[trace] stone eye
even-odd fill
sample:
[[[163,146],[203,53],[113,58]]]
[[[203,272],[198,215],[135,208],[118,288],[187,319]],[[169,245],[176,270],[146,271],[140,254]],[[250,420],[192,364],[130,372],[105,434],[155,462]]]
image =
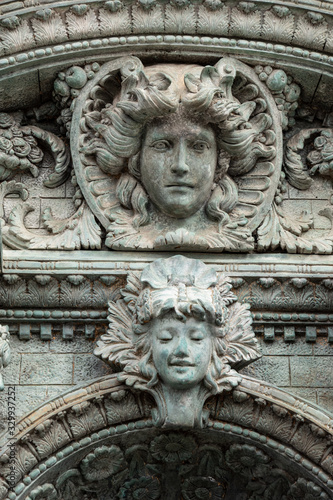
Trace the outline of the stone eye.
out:
[[[152,148],[158,151],[165,151],[169,149],[171,147],[169,142],[164,140],[159,140],[161,141],[157,141],[152,144]]]
[[[203,333],[199,332],[193,332],[191,335],[190,339],[197,342],[203,340],[204,336]]]
[[[158,335],[158,340],[161,342],[165,343],[171,341],[173,338],[172,334],[170,332],[166,331],[161,331]]]
[[[206,151],[209,147],[207,143],[202,141],[198,141],[194,143],[192,147],[194,151],[199,152],[197,153],[202,153]]]

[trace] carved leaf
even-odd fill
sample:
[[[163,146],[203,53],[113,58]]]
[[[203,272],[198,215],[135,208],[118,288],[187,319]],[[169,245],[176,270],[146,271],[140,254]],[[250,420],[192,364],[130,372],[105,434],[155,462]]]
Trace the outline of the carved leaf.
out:
[[[62,140],[54,134],[34,126],[29,127],[22,127],[23,133],[30,134],[35,138],[44,142],[50,147],[55,163],[53,172],[44,183],[45,187],[54,188],[60,186],[68,177],[70,173],[69,167],[70,161],[70,151]]]
[[[91,305],[91,285],[90,281],[86,280],[84,282],[77,286],[71,284],[64,281],[61,282],[60,297],[60,306],[67,306],[72,303],[74,307],[86,307]]]
[[[189,6],[181,10],[179,9],[175,9],[171,6],[167,4],[165,12],[165,27],[166,31],[176,33],[181,33],[194,32],[196,25],[196,15],[195,10],[193,6]]]
[[[163,15],[162,7],[159,5],[157,5],[153,8],[149,10],[144,10],[134,5],[132,9],[133,25],[134,32],[136,31],[140,32],[149,33],[159,32],[161,24],[161,19]]]
[[[287,417],[283,419],[279,418],[274,414],[270,408],[264,408],[260,416],[257,426],[258,431],[263,433],[265,435],[273,436],[280,440],[288,442],[291,432],[292,424],[291,419]]]
[[[313,434],[307,426],[302,426],[296,432],[291,440],[291,444],[297,449],[313,460],[317,463],[319,463],[322,457],[324,452],[328,446],[327,441],[318,437]]]
[[[229,308],[229,316],[227,322],[226,329],[227,333],[223,340],[225,347],[225,356],[232,366],[244,366],[248,363],[260,357],[261,355],[259,350],[258,343],[256,339],[251,326],[252,322],[252,317],[247,304],[234,303]]]
[[[274,39],[274,40],[286,42],[291,42],[294,30],[294,25],[295,21],[293,15],[283,16],[285,17],[279,18],[277,15],[270,11],[266,11],[264,15],[264,21],[261,34],[262,38],[270,40]]]
[[[100,30],[102,35],[127,34],[131,32],[131,22],[128,10],[126,9],[122,9],[115,13],[110,12],[105,9],[100,9],[99,12]]]
[[[94,351],[95,355],[100,356],[104,359],[108,359],[111,364],[119,364],[123,366],[132,361],[137,361],[137,357],[134,350],[132,335],[132,319],[126,306],[119,300],[116,304],[112,303],[109,303],[109,324],[110,326],[106,334],[101,336],[101,341],[97,342],[97,346]]]
[[[16,447],[16,454],[15,459],[16,457],[15,470],[15,479],[18,481],[24,476],[26,475],[28,471],[32,469],[37,463],[36,457],[25,447],[20,445]],[[8,462],[2,469],[1,472],[4,477],[9,477],[11,474],[11,466]]]
[[[68,35],[70,39],[80,39],[81,37],[85,38],[87,32],[92,36],[99,34],[99,28],[97,19],[95,14],[93,10],[89,9],[84,15],[80,16],[74,14],[70,12],[66,16],[66,20]]]
[[[313,309],[316,303],[315,294],[313,286],[309,285],[303,288],[299,289],[294,287],[287,283],[284,287],[283,292],[287,303],[296,305],[298,309],[306,310]]]
[[[29,26],[27,20],[23,20],[17,28],[13,29],[0,28],[0,52],[2,48],[5,53],[16,52],[22,50],[26,48],[30,48],[35,45],[35,42],[32,31]]]
[[[56,421],[52,421],[48,429],[40,435],[36,434],[33,441],[38,453],[41,458],[47,457],[70,441],[70,438],[61,423]]]
[[[30,280],[28,284],[28,291],[26,295],[25,304],[31,307],[53,307],[57,305],[59,301],[58,296],[59,290],[59,286],[57,281],[53,279],[50,283],[44,286],[41,286],[34,281]]]
[[[3,229],[3,239],[10,248],[19,249],[34,249],[73,250],[82,248],[89,249],[101,248],[101,230],[97,224],[93,215],[89,208],[83,203],[76,213],[67,219],[59,220],[53,218],[49,209],[44,212],[43,219],[45,226],[54,233],[51,235],[39,235],[26,228],[24,222],[25,217],[33,208],[26,204],[22,205],[17,205],[12,211],[9,217],[8,224]]]
[[[275,205],[275,209],[278,216],[279,217],[280,227],[293,234],[298,236],[312,227],[312,221],[305,213],[302,219],[296,219],[295,217],[291,217],[284,212],[283,212],[281,208]]]
[[[312,182],[312,179],[307,171],[306,167],[303,163],[301,155],[297,152],[304,149],[305,140],[315,133],[319,132],[322,129],[307,129],[295,134],[287,143],[286,151],[284,157],[284,162],[283,167],[288,180],[291,185],[298,189],[304,190],[309,188]]]
[[[95,307],[100,307],[104,308],[106,303],[107,303],[111,300],[115,301],[120,298],[120,293],[117,286],[116,290],[114,287],[106,286],[103,284],[96,281],[93,283],[92,298],[92,302]]]
[[[258,229],[257,233],[258,237],[258,250],[261,251],[269,249],[273,250],[279,246],[289,253],[306,253],[331,254],[333,251],[333,235],[331,231],[322,238],[309,239],[301,235],[312,227],[312,220],[305,214],[299,219],[293,218],[284,213],[282,209],[274,204]]]
[[[26,286],[24,280],[20,280],[10,286],[0,286],[0,304],[7,307],[10,306],[15,306],[25,302],[27,295],[26,290]]]
[[[140,412],[138,406],[135,401],[134,396],[128,392],[126,392],[122,399],[119,401],[112,399],[112,395],[108,398],[105,399],[105,406],[108,422],[111,425],[118,423],[124,422],[132,419],[136,419],[140,417]]]
[[[133,314],[135,310],[135,305],[139,295],[142,289],[142,284],[140,280],[140,274],[132,272],[128,274],[126,287],[122,291],[122,295],[127,306]]]
[[[304,17],[299,17],[293,40],[293,43],[299,44],[301,46],[309,46],[313,48],[319,49],[323,49],[324,44],[326,40],[326,35],[328,27],[326,21],[316,25],[311,23]]]
[[[208,33],[218,35],[220,36],[228,34],[229,18],[229,8],[225,6],[219,11],[217,16],[216,12],[209,11],[203,6],[199,6],[198,19],[198,27],[197,29],[198,33]]]
[[[272,304],[277,305],[279,304],[282,305],[281,301],[282,297],[281,286],[274,286],[268,289],[265,289],[261,286],[255,284],[252,286],[251,305],[255,308],[270,308]]]
[[[35,38],[38,44],[58,43],[68,38],[67,37],[66,28],[62,20],[62,19],[58,13],[54,13],[47,21],[36,19],[32,19],[31,21],[34,32]]]
[[[246,14],[237,9],[232,10],[229,35],[234,36],[246,36],[257,37],[260,35],[261,27],[261,14],[259,11]]]
[[[146,465],[148,461],[148,447],[145,445],[136,444],[136,445],[130,447],[126,452],[126,457],[129,464],[129,471],[130,477],[143,476],[147,475],[148,471]]]
[[[69,413],[67,418],[74,436],[76,438],[82,437],[90,434],[94,431],[103,427],[105,424],[104,420],[100,412],[96,406],[92,404],[88,404],[83,407],[81,412],[79,408],[73,407],[73,413]]]

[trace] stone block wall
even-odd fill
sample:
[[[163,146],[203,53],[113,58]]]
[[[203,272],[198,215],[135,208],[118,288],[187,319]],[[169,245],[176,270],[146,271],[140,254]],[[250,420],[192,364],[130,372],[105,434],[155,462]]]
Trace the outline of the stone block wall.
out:
[[[30,340],[21,340],[14,334],[10,337],[13,356],[12,362],[4,371],[6,389],[0,395],[0,433],[5,430],[3,423],[6,419],[6,391],[8,386],[12,385],[16,387],[16,415],[18,419],[48,400],[82,382],[111,373],[111,369],[102,361],[93,355],[93,351],[96,339],[86,339],[83,334],[75,333],[73,340],[64,340],[59,332],[55,330],[51,341],[43,341],[33,333]],[[324,337],[318,337],[315,343],[306,342],[304,337],[296,337],[295,342],[286,342],[282,336],[277,336],[273,342],[265,341],[262,336],[257,336],[262,348],[263,357],[243,370],[243,373],[266,381],[319,405],[333,413],[333,394],[332,381],[333,377],[332,352],[333,347]]]
[[[264,341],[262,337],[258,337],[260,341],[262,348],[263,357],[259,360],[243,370],[244,373],[266,381],[283,388],[292,393],[319,405],[328,410],[333,412],[333,390],[332,386],[333,372],[332,358],[333,346],[323,337],[318,337],[315,343],[306,342],[304,338],[298,338],[293,342],[286,342],[283,337],[276,337],[275,342]]]

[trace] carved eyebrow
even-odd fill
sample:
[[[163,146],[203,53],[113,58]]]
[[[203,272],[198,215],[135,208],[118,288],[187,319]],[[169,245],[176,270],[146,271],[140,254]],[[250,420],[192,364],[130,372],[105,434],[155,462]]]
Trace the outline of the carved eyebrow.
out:
[[[170,327],[171,328],[162,328],[157,334],[157,338],[161,338],[161,337],[166,335],[167,336],[173,337],[174,336],[176,332],[174,328]]]
[[[191,338],[196,337],[200,337],[202,339],[207,337],[208,336],[207,332],[199,331],[195,330],[191,330],[189,333],[189,335]]]

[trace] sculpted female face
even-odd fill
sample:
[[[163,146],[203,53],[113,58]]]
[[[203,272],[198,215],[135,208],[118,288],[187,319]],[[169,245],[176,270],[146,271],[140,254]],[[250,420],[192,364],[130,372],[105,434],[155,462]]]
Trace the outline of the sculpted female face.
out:
[[[141,153],[141,175],[143,184],[151,200],[158,210],[171,217],[178,218],[187,218],[199,211],[205,204],[210,196],[212,188],[217,161],[217,150],[215,134],[211,126],[197,124],[177,114],[169,118],[154,121],[147,126]]]
[[[189,318],[184,322],[176,318],[171,313],[161,319],[157,318],[152,321],[150,332],[152,341],[152,351],[154,364],[163,383],[175,389],[186,389],[196,386],[204,379],[211,360],[212,352],[212,334],[211,327],[208,322],[196,320],[193,316]]]

